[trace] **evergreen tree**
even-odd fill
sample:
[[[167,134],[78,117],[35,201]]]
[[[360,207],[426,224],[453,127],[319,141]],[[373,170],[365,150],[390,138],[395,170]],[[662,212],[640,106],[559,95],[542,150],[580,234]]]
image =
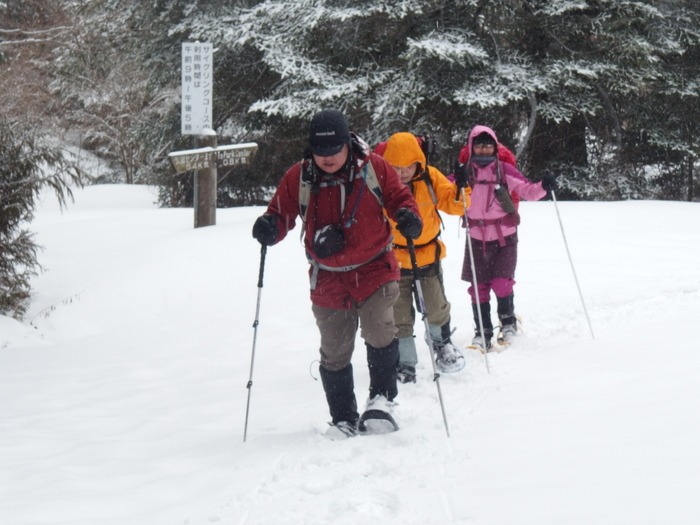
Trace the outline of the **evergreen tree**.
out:
[[[522,153],[520,162],[533,176],[548,168],[567,174],[564,195],[613,198],[642,196],[646,182],[624,154],[624,136],[639,132],[640,102],[658,82],[670,89],[667,63],[685,60],[684,53],[693,46],[696,18],[686,5],[684,17],[675,16],[683,6],[671,1],[658,6],[649,1],[625,2],[594,0],[573,2],[569,0],[511,2],[500,0],[490,2],[410,0],[395,4],[378,0],[362,3],[265,0],[250,7],[236,2],[228,17],[196,16],[182,24],[194,37],[213,38],[235,63],[236,57],[260,57],[252,66],[269,83],[257,87],[258,98],[248,107],[274,129],[285,130],[285,123],[305,122],[318,107],[333,105],[347,111],[354,128],[373,142],[398,129],[435,130],[452,156],[473,124],[480,122],[492,125],[506,144]],[[304,136],[298,132],[288,135],[301,146]],[[670,95],[663,89],[658,96]]]
[[[53,189],[62,206],[72,196],[70,184],[80,183],[80,177],[77,171],[71,167],[61,150],[47,145],[32,130],[24,129],[17,123],[0,118],[0,313],[20,318],[24,314],[30,294],[30,280],[40,268],[37,258],[38,247],[27,227],[33,218],[36,198],[41,190],[47,187]]]
[[[650,195],[656,198],[693,201],[697,197],[700,186],[700,178],[694,176],[700,166],[700,123],[697,116],[700,112],[700,34],[697,30],[700,25],[700,14],[696,3],[680,0],[663,3],[672,14],[666,17],[663,28],[679,45],[678,51],[660,56],[661,75],[652,81],[633,107],[637,112],[625,114],[625,119],[635,123],[623,128],[623,145],[621,158],[634,165],[639,174],[639,179],[654,192]]]
[[[59,6],[45,0],[32,0],[27,2],[0,3],[0,88],[3,94],[0,104],[0,314],[21,318],[26,310],[31,290],[31,279],[40,269],[38,258],[39,248],[28,228],[33,216],[36,197],[43,188],[54,189],[60,204],[64,205],[71,195],[70,185],[81,182],[79,174],[71,165],[66,153],[53,145],[42,131],[51,126],[50,97],[43,68],[47,64],[49,54],[66,30],[65,19]]]
[[[542,71],[551,70],[557,75],[554,88],[537,94],[538,111],[541,117],[529,149],[529,163],[534,172],[548,168],[567,174],[563,194],[600,198],[636,198],[653,195],[648,173],[643,172],[640,151],[630,148],[632,138],[640,135],[649,125],[646,104],[654,99],[666,107],[673,97],[672,79],[675,75],[667,64],[678,61],[697,39],[692,16],[678,18],[679,6],[674,3],[639,2],[590,1],[584,2],[555,1],[551,2],[526,2],[525,23],[533,33],[543,35],[533,48],[531,38],[515,44],[521,49],[529,49],[528,53]],[[697,107],[697,97],[690,104]]]
[[[442,169],[448,171],[470,128],[478,122],[492,126],[505,144],[519,154],[519,164],[533,179],[546,170],[564,174],[561,196],[575,198],[692,197],[697,160],[698,66],[698,6],[687,0],[642,1],[588,0],[419,0],[350,2],[346,0],[214,0],[205,4],[183,0],[160,0],[144,3],[133,0],[96,0],[82,3],[64,1],[75,8],[76,31],[58,55],[59,74],[54,93],[64,99],[75,126],[84,129],[85,142],[117,161],[127,180],[146,181],[154,174],[163,175],[161,202],[172,205],[191,205],[191,176],[174,177],[165,160],[168,150],[192,148],[191,138],[179,136],[179,66],[182,41],[211,41],[215,47],[214,125],[221,143],[256,141],[261,146],[252,166],[220,173],[219,205],[261,203],[286,166],[298,159],[304,147],[308,118],[321,107],[338,107],[347,113],[353,129],[372,144],[399,130],[434,133],[443,147]]]

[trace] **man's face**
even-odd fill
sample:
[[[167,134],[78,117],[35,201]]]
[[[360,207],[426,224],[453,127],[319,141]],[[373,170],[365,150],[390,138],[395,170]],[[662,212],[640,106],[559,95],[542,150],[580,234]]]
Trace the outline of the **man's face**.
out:
[[[331,174],[341,169],[348,159],[349,149],[347,143],[336,155],[326,156],[313,155],[314,162],[326,173]]]
[[[400,179],[402,183],[407,184],[413,177],[416,173],[419,163],[415,162],[405,167],[392,166],[399,175]]]

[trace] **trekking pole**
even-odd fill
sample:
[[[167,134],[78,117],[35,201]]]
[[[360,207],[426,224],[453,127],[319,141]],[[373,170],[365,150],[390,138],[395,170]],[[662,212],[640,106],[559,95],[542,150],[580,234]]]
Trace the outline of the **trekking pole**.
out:
[[[595,339],[590,318],[586,306],[584,299],[574,266],[568,245],[563,225],[557,203],[554,190],[550,190],[551,194],[563,239],[566,251],[572,271],[575,282],[585,315],[592,338]]]
[[[466,229],[466,240],[469,254],[472,276],[472,284],[474,291],[477,309],[476,309],[480,333],[482,336],[484,343],[484,356],[487,373],[490,374],[490,370],[486,345],[486,335],[484,331],[484,328],[482,312],[480,306],[480,302],[477,277],[471,236],[470,235],[469,220],[467,214],[466,193],[464,188],[462,188],[462,196],[464,208],[464,221]]]
[[[418,305],[418,311],[421,312],[430,348],[430,359],[434,373],[433,378],[437,388],[438,396],[447,437],[450,438],[449,428],[446,414],[439,380],[440,376],[437,370],[434,358],[435,352],[434,343],[431,336],[424,301],[415,252],[414,244],[412,239],[407,237],[408,248],[412,266],[413,277]]]
[[[267,246],[262,244],[261,249],[260,265],[259,270],[257,300],[255,318],[253,325],[254,331],[252,350],[249,377],[246,387],[248,389],[246,409],[244,431],[243,441],[246,442],[251,392],[253,383],[252,379],[253,375],[255,353],[257,334],[257,329],[259,322],[259,316],[261,297],[261,293],[263,285],[264,266],[265,262]]]

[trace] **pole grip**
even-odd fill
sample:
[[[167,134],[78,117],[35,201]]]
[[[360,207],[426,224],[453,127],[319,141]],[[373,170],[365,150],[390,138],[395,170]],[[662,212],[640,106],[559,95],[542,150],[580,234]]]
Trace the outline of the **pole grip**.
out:
[[[263,282],[265,262],[267,249],[267,245],[261,245],[261,253],[259,271],[258,281],[257,288],[263,288]]]
[[[422,314],[424,313],[424,308],[422,303],[422,299],[418,291],[418,288],[416,284],[420,279],[415,252],[415,247],[413,239],[407,237],[407,245],[410,259],[411,263],[411,269],[413,276],[413,284],[412,288],[418,312]]]

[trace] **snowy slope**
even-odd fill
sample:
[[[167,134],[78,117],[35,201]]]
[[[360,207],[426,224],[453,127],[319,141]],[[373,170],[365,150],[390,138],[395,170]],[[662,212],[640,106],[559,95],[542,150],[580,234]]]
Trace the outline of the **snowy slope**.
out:
[[[260,249],[249,233],[260,208],[218,210],[218,226],[194,230],[192,210],[157,209],[152,187],[98,186],[76,191],[76,202],[62,213],[49,195],[40,206],[32,229],[45,249],[40,260],[47,271],[34,280],[35,297],[24,324],[0,316],[0,523],[9,525],[50,524],[397,524],[700,524],[700,343],[693,341],[700,312],[700,205],[672,202],[559,203],[562,221],[596,337],[591,337],[569,264],[553,202],[523,203],[515,306],[525,329],[515,348],[489,356],[489,374],[483,355],[467,350],[468,367],[462,373],[440,378],[451,437],[446,436],[426,347],[420,345],[419,383],[401,387],[396,414],[400,432],[331,443],[320,436],[329,420],[316,365],[318,338],[309,303],[305,261],[296,229],[283,243],[268,250],[260,310],[247,443],[242,440],[252,352]],[[465,346],[473,334],[465,283],[459,280],[465,237],[455,218],[447,218],[445,276],[458,345]],[[359,338],[354,361],[358,401],[364,402],[368,384],[364,349]]]

